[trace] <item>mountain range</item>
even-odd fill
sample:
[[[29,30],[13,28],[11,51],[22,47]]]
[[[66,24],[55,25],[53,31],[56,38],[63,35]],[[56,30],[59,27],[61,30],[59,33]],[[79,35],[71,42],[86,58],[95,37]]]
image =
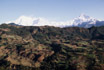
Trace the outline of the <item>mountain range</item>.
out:
[[[44,18],[39,18],[41,17],[37,18],[25,16],[21,16],[17,19],[14,21],[9,21],[5,23],[14,23],[18,25],[29,26],[49,26],[62,27],[81,27],[88,28],[94,26],[100,26],[104,25],[104,21],[103,20],[99,20],[92,17],[88,16],[84,14],[81,14],[79,17],[75,18],[72,20],[67,21],[63,22],[50,21]]]

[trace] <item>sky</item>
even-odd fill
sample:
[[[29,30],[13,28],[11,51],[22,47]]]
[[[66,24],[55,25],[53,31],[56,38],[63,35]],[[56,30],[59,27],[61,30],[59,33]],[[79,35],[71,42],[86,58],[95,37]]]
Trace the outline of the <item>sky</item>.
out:
[[[15,20],[19,17],[24,15],[25,16],[40,17],[47,18],[48,20],[61,21],[71,20],[72,19],[79,16],[82,12],[83,13],[92,17],[99,19],[104,20],[104,0],[0,0],[0,23],[3,23],[7,21]]]

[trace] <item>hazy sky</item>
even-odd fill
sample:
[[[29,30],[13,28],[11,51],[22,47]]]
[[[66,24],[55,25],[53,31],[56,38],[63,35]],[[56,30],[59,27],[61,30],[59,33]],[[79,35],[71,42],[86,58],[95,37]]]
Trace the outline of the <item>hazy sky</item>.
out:
[[[82,13],[84,13],[92,17],[100,19],[104,19],[104,0],[0,0],[0,23],[2,23],[6,21],[14,20],[23,15],[27,16],[42,17],[46,18],[50,20],[63,21],[69,20],[79,16]]]

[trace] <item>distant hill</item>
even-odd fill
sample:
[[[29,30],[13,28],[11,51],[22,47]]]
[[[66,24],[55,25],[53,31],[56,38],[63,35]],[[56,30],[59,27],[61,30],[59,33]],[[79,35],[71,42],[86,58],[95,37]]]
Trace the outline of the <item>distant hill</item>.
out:
[[[9,23],[9,25],[19,26],[23,26],[21,25],[19,25],[14,23]]]

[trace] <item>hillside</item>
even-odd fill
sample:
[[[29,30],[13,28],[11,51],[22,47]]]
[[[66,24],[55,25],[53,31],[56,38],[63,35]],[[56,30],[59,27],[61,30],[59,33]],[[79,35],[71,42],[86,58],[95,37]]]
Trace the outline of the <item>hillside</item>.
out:
[[[62,28],[50,26],[39,26],[41,27],[35,26],[20,26],[13,24],[4,24],[0,25],[0,70],[13,70],[11,69],[20,70],[35,70],[33,69],[40,70],[104,70],[104,26],[87,28],[71,27]]]

